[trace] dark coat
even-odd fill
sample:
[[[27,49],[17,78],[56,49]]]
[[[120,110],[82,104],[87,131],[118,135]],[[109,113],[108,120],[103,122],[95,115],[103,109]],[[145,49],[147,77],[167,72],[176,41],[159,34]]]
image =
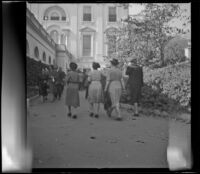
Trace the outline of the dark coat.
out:
[[[127,66],[126,75],[130,76],[129,77],[127,83],[127,87],[130,93],[131,103],[139,102],[139,101],[141,97],[141,89],[143,85],[143,72],[142,67],[136,66],[132,67],[134,66],[129,66],[128,68]]]
[[[42,96],[47,96],[48,94],[47,90],[48,88],[47,82],[42,82],[39,87],[39,95]]]
[[[109,92],[107,91],[105,92],[104,93],[104,109],[107,110],[112,106],[112,104]],[[105,89],[106,83],[106,76],[102,75],[101,82],[103,91]]]

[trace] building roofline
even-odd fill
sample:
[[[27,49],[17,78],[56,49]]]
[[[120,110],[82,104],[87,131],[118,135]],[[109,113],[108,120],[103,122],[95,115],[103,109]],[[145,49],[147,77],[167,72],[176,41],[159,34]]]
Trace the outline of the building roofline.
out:
[[[47,42],[51,47],[55,48],[56,46],[56,44],[47,31],[43,28],[42,24],[40,24],[40,23],[36,18],[32,12],[27,8],[26,17],[29,22],[31,22],[31,23],[37,31],[42,37],[46,42],[47,40]]]

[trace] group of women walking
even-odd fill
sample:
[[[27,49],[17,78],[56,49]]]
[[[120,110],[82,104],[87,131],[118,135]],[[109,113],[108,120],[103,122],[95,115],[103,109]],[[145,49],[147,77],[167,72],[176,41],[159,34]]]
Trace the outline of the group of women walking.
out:
[[[100,64],[96,62],[92,63],[93,70],[88,73],[85,83],[86,88],[86,98],[88,101],[90,106],[89,110],[90,110],[89,116],[97,118],[99,117],[100,105],[104,103],[104,108],[109,118],[115,110],[116,115],[116,120],[122,120],[122,116],[120,110],[120,99],[123,91],[130,90],[131,103],[135,106],[135,111],[134,115],[138,117],[138,106],[137,104],[140,98],[141,89],[143,82],[142,76],[143,76],[141,67],[135,65],[134,61],[132,61],[132,66],[129,66],[126,71],[126,74],[129,78],[125,86],[124,77],[122,71],[118,68],[119,63],[117,59],[113,59],[110,63],[112,63],[110,69],[106,71],[107,72],[98,70],[100,68]],[[66,90],[65,103],[68,108],[68,116],[75,119],[77,116],[75,112],[77,107],[81,106],[80,105],[79,93],[80,77],[79,73],[77,71],[77,64],[73,62],[69,64],[71,69],[66,76],[66,85],[67,83]],[[73,107],[73,113],[71,112]],[[134,80],[132,77],[133,74]]]

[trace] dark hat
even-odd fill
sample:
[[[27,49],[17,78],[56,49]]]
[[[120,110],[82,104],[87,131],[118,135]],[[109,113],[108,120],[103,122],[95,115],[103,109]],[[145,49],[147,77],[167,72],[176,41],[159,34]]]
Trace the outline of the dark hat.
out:
[[[113,58],[110,62],[111,62],[111,64],[115,66],[119,64],[118,60]]]
[[[71,70],[76,70],[78,66],[77,65],[75,62],[71,62],[70,65],[69,65]]]

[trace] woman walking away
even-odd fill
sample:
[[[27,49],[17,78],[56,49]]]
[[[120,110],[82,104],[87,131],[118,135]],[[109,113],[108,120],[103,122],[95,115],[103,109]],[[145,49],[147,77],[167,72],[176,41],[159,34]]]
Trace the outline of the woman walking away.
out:
[[[88,80],[90,83],[88,91],[88,100],[90,104],[90,116],[93,117],[98,118],[99,116],[100,103],[103,103],[103,93],[101,81],[101,72],[97,70],[99,69],[97,68],[101,68],[100,67],[99,63],[93,62],[92,67],[93,67],[93,71],[91,71],[88,75]]]
[[[122,72],[118,67],[119,62],[118,61],[117,59],[113,59],[111,62],[111,68],[108,73],[106,82],[105,91],[109,90],[108,91],[109,94],[111,99],[112,105],[108,110],[107,112],[108,116],[111,116],[113,109],[114,111],[114,108],[117,113],[117,120],[122,120],[122,119],[119,107],[119,103],[122,92],[122,90],[125,90],[125,87],[123,79]]]
[[[141,97],[141,89],[143,85],[143,74],[142,67],[138,66],[137,63],[137,59],[132,59],[131,62],[131,66],[128,66],[126,71],[126,75],[130,76],[129,77],[127,82],[127,86],[130,92],[131,104],[134,105],[134,109],[135,111],[134,116],[139,116],[138,109],[138,103]]]
[[[73,62],[71,63],[70,64],[70,68],[72,70],[68,72],[66,78],[67,87],[66,90],[66,96],[65,103],[68,107],[68,116],[73,118],[76,119],[77,117],[77,115],[76,114],[72,115],[71,107],[72,107],[76,108],[80,106],[79,93],[79,75],[77,71],[76,73],[77,65],[77,64]]]

